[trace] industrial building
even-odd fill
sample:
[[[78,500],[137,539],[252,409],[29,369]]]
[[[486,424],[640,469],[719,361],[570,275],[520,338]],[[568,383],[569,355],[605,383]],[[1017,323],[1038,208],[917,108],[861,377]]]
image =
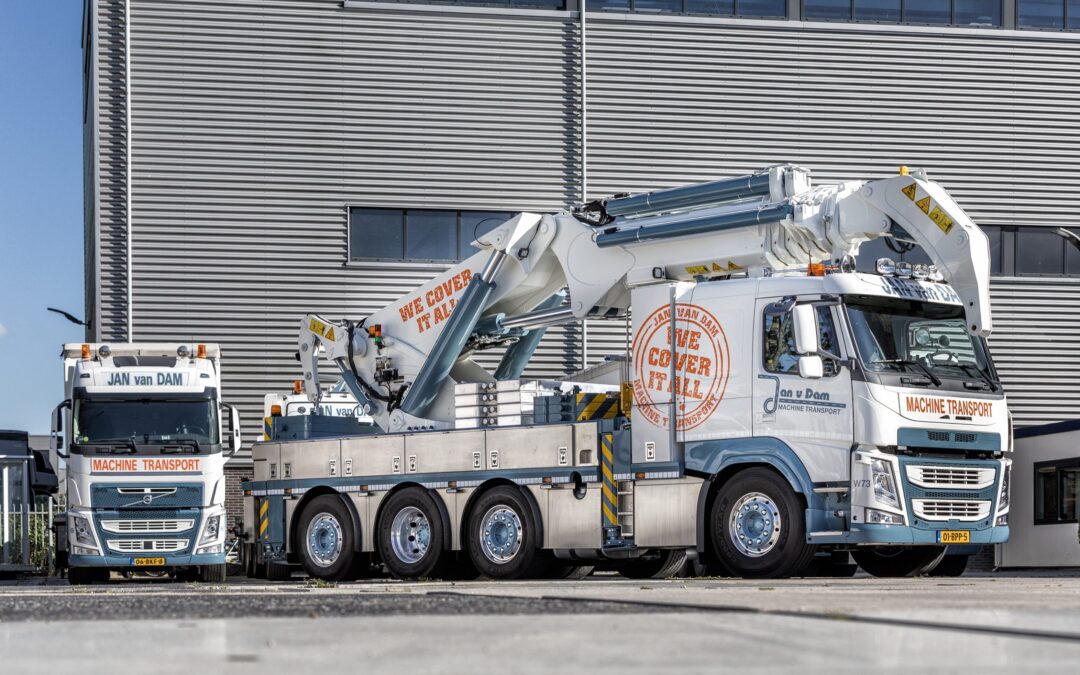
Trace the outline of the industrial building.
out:
[[[84,25],[86,311],[92,340],[191,340],[221,343],[225,399],[240,405],[247,442],[260,436],[263,394],[287,390],[300,371],[294,356],[298,323],[305,312],[360,319],[465,255],[473,238],[515,210],[556,210],[586,199],[741,174],[783,161],[809,166],[817,183],[891,175],[901,165],[926,168],[991,236],[994,260],[992,349],[1019,426],[1080,417],[1080,283],[1080,253],[1053,229],[1080,227],[1075,201],[1080,188],[1080,32],[1080,2],[1059,0],[590,0],[583,14],[577,0],[517,0],[425,3],[353,0],[87,0]],[[623,348],[625,325],[590,322],[584,326],[550,331],[528,375],[557,375],[577,370]],[[234,480],[249,472],[243,452],[232,461]],[[867,246],[863,259],[876,258],[881,246]]]

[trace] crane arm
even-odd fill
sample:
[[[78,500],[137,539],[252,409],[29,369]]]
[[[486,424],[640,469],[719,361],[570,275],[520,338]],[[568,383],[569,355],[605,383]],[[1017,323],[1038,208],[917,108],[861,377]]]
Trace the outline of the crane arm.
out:
[[[476,351],[495,346],[510,346],[497,374],[505,378],[520,373],[545,328],[594,316],[623,316],[630,308],[630,288],[659,280],[689,280],[738,274],[759,275],[805,269],[809,263],[840,260],[856,253],[862,243],[883,236],[911,237],[922,246],[962,297],[969,333],[984,335],[990,331],[988,288],[989,252],[986,237],[943,189],[920,172],[883,179],[811,188],[807,170],[784,164],[750,176],[589,203],[575,213],[520,213],[472,244],[481,251],[364,320],[364,327],[308,315],[301,324],[299,347],[305,377],[318,404],[318,352],[339,366],[348,387],[384,430],[447,427],[453,418],[453,383],[491,381],[493,376],[469,358]],[[563,288],[569,291],[569,304],[561,304]]]

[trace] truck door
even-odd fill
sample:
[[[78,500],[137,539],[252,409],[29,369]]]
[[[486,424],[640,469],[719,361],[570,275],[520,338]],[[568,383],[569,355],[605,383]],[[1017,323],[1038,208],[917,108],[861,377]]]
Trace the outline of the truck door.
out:
[[[791,311],[776,312],[771,300],[759,300],[756,313],[754,383],[754,435],[758,437],[775,437],[790,446],[803,462],[814,482],[847,481],[849,472],[848,465],[853,435],[852,390],[849,370],[829,355],[843,359],[847,357],[838,329],[841,325],[837,307],[822,303],[815,306],[820,347],[823,357],[823,376],[819,378],[802,377],[799,370],[799,356],[796,352]],[[799,302],[810,302],[817,299],[805,298]]]

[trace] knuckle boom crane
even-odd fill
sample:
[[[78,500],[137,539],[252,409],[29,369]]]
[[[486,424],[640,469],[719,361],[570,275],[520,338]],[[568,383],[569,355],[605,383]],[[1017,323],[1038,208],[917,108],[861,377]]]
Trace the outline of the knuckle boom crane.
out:
[[[346,435],[329,423],[320,434],[317,414],[294,435],[278,435],[254,448],[255,478],[248,486],[245,509],[253,571],[274,575],[299,562],[313,576],[337,579],[356,572],[358,559],[380,560],[395,577],[442,575],[454,560],[493,578],[518,578],[607,561],[627,576],[666,576],[690,557],[715,560],[741,576],[787,577],[848,551],[865,570],[881,576],[923,573],[972,546],[1007,539],[1011,430],[1006,401],[984,339],[991,331],[988,240],[947,192],[919,169],[880,179],[815,186],[801,166],[778,165],[741,177],[598,200],[559,213],[518,213],[472,244],[480,251],[360,322],[309,314],[300,321],[298,354],[313,410],[319,410],[321,358],[330,361],[375,426]],[[575,322],[631,317],[632,328],[619,397],[576,382],[548,395],[519,380],[547,328]],[[922,248],[930,265],[879,258],[875,273],[856,272],[854,258],[863,243],[880,238]],[[518,415],[495,423],[483,416],[493,401]],[[479,365],[478,352],[504,350],[493,372]]]

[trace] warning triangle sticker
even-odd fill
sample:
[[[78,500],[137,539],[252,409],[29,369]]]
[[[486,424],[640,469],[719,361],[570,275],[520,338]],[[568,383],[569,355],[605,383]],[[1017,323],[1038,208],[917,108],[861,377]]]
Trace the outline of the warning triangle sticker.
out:
[[[916,185],[914,182],[901,189],[902,191],[910,200],[915,201],[916,189]]]
[[[728,263],[728,270],[731,271],[736,271],[741,269],[741,267],[735,263],[729,260]]]
[[[711,265],[711,270],[715,272],[721,272],[726,271],[724,268],[715,262],[714,261]]]
[[[930,197],[928,196],[916,202],[916,204],[924,213],[929,214],[929,208],[931,201]]]
[[[330,327],[327,332],[325,336],[325,340],[331,341],[335,340],[334,331],[333,327]]]

